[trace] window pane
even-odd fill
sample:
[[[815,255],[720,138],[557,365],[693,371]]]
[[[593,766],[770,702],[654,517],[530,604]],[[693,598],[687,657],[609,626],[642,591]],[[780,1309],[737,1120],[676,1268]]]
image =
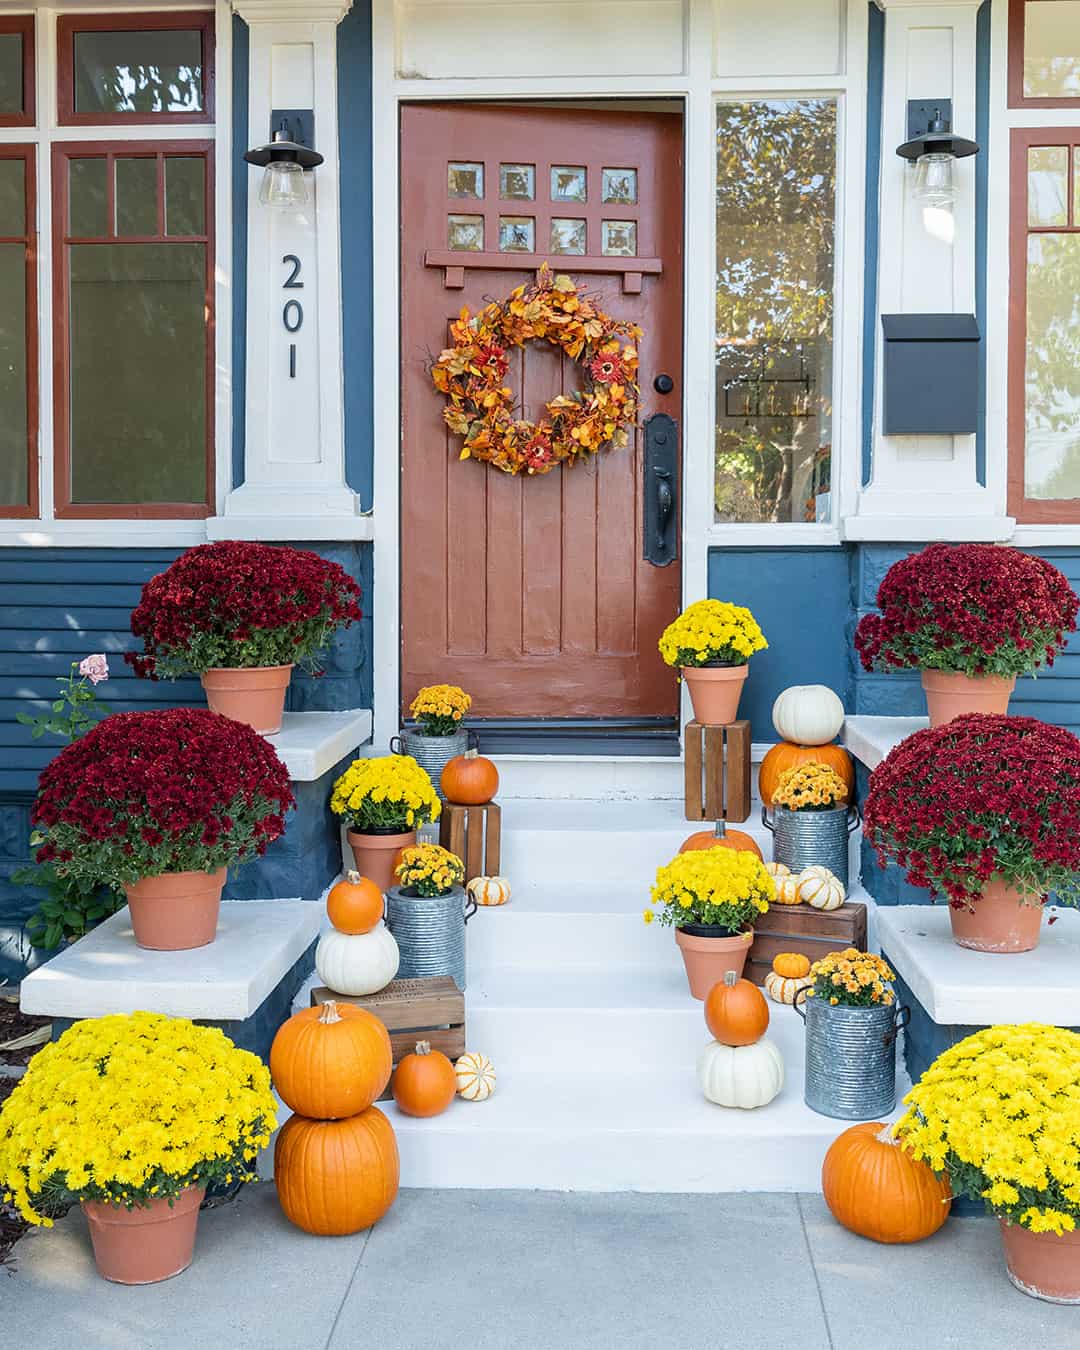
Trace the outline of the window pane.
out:
[[[197,158],[168,157],[165,162],[166,216],[166,234],[174,236],[201,234],[205,232],[205,177],[204,160]]]
[[[1028,238],[1027,301],[1027,337],[1025,383],[1026,423],[1025,481],[1026,497],[1045,500],[1080,497],[1080,316],[1077,311],[1080,294],[1080,234],[1038,234]]]
[[[102,158],[80,158],[69,161],[69,236],[83,238],[107,236],[106,160]]]
[[[25,505],[28,499],[27,464],[26,283],[26,252],[23,244],[0,244],[0,409],[4,410],[0,420],[0,506]]]
[[[1024,93],[1026,97],[1067,98],[1080,98],[1080,0],[1027,0],[1024,18]]]
[[[799,98],[718,104],[716,143],[717,186],[715,519],[724,522],[795,522],[828,520],[832,423],[832,348],[837,108],[834,99]]]
[[[74,105],[76,113],[136,114],[201,112],[205,109],[202,76],[201,33],[197,30],[148,30],[144,31],[87,31],[74,33]]]
[[[18,114],[24,112],[23,99],[23,62],[22,35],[17,33],[1,33],[0,38],[0,116]]]
[[[116,233],[121,236],[150,236],[159,234],[157,215],[157,159],[139,158],[118,158],[115,162],[115,189]]]
[[[22,158],[0,158],[0,236],[24,236],[26,231],[25,180],[26,175],[25,164]]]
[[[72,500],[77,503],[201,502],[205,501],[206,399],[205,244],[125,244],[121,245],[75,245],[70,248],[71,447]]]
[[[1033,227],[1063,226],[1068,224],[1067,186],[1068,180],[1068,149],[1063,146],[1033,147],[1028,150],[1028,224]]]

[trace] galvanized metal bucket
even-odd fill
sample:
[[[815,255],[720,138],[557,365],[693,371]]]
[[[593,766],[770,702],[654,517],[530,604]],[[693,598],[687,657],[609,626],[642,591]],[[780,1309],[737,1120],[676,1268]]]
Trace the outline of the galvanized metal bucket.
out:
[[[445,736],[430,736],[417,731],[405,730],[390,739],[389,746],[391,753],[410,755],[426,770],[440,799],[446,800],[440,788],[440,780],[444,768],[451,759],[466,752],[477,740],[476,735],[463,728]]]
[[[804,1102],[814,1111],[832,1118],[861,1121],[881,1118],[894,1110],[896,1094],[895,1075],[897,1033],[910,1019],[910,1009],[897,1005],[862,1007],[833,1006],[819,997],[800,997],[794,1006],[806,1025]]]
[[[785,864],[796,874],[810,866],[824,866],[834,873],[847,889],[849,876],[848,857],[848,838],[859,825],[860,817],[857,807],[840,807],[819,811],[796,811],[777,804],[773,808],[773,820],[769,819],[767,808],[762,807],[762,823],[774,834],[773,851],[774,861]]]
[[[455,887],[446,895],[435,897],[421,897],[409,894],[402,888],[395,886],[386,892],[386,924],[397,942],[400,954],[397,978],[416,978],[450,975],[463,992],[466,987],[466,923],[477,910],[477,905],[461,887]]]

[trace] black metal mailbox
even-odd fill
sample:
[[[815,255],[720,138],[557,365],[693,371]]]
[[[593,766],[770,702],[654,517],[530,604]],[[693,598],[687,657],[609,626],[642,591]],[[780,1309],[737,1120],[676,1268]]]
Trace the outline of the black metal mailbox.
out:
[[[981,336],[974,314],[882,314],[884,340],[883,411],[883,434],[968,434],[976,432],[982,407],[980,380]]]

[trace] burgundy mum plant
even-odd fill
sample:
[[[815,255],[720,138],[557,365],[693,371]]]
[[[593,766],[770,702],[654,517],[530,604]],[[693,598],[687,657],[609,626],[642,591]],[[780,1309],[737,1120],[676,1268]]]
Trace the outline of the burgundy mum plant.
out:
[[[122,887],[163,872],[213,871],[262,853],[285,830],[285,813],[294,804],[287,771],[268,741],[246,725],[202,709],[177,708],[163,711],[122,713],[106,718],[86,735],[66,746],[41,774],[38,795],[31,817],[40,863],[51,862],[59,874]]]
[[[864,833],[882,865],[891,859],[904,868],[911,884],[945,894],[955,907],[971,906],[991,876],[1036,896],[1053,890],[1057,903],[1080,904],[1080,740],[1069,731],[1025,717],[968,713],[938,728],[919,731],[898,745],[872,773],[864,813]]]
[[[1079,600],[1063,574],[1043,559],[1006,547],[984,544],[934,544],[895,563],[883,579],[876,598],[881,614],[865,615],[858,624],[854,641],[865,669],[922,668],[969,675],[1021,676],[1052,662],[1063,647],[1066,633],[1075,630]]]
[[[309,551],[250,542],[225,541],[193,547],[144,586],[139,606],[132,612],[131,632],[143,641],[144,654],[127,653],[125,658],[142,677],[171,678],[222,667],[243,668],[297,664],[311,671],[317,670],[317,655],[339,628],[361,620],[359,586],[340,566]]]

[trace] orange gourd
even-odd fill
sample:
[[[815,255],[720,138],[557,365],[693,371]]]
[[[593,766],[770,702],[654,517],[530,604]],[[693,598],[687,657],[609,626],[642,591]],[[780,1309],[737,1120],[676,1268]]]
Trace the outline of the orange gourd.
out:
[[[836,1221],[851,1231],[881,1243],[907,1243],[922,1240],[937,1231],[949,1216],[950,1187],[946,1179],[938,1177],[926,1163],[913,1157],[891,1136],[891,1127],[878,1121],[852,1126],[836,1138],[826,1155],[821,1173],[824,1198]]]
[[[375,883],[354,870],[349,870],[345,879],[336,883],[331,889],[327,898],[327,910],[330,921],[334,928],[345,934],[358,935],[370,932],[383,917],[384,903],[383,893]]]
[[[463,755],[455,756],[444,767],[440,780],[440,787],[447,800],[454,804],[481,805],[492,801],[500,785],[498,770],[491,760],[479,755],[474,749]]]
[[[292,1115],[279,1132],[275,1147],[274,1176],[279,1201],[288,1219],[304,1231],[318,1235],[337,1236],[355,1233],[371,1226],[385,1214],[397,1196],[399,1181],[399,1154],[391,1121],[374,1105],[346,1119],[334,1121],[311,1120],[299,1115]]]
[[[782,742],[770,748],[762,761],[759,772],[759,790],[762,801],[766,806],[772,806],[772,796],[783,773],[809,762],[821,763],[834,770],[844,781],[847,786],[850,800],[855,782],[853,760],[843,747],[834,744],[811,746],[802,746],[787,742]]]
[[[432,1050],[429,1041],[417,1042],[416,1051],[403,1057],[395,1070],[391,1084],[393,1097],[399,1109],[405,1114],[418,1117],[429,1117],[442,1113],[450,1104],[456,1095],[457,1083],[454,1067],[448,1057],[438,1050]]]
[[[800,979],[804,977],[809,973],[811,963],[805,955],[800,953],[781,953],[776,956],[772,963],[772,970],[783,978]]]
[[[713,830],[698,831],[687,838],[678,849],[680,853],[688,851],[706,849],[717,846],[730,848],[740,851],[751,851],[760,859],[764,858],[760,848],[750,834],[737,830],[728,829],[722,834],[718,834]]]
[[[748,980],[737,977],[734,971],[728,971],[723,980],[712,987],[705,1000],[705,1019],[710,1032],[717,1041],[727,1046],[738,1047],[754,1044],[765,1034],[770,1021],[768,1004],[758,988]]]
[[[351,1005],[331,1002],[298,1012],[282,1025],[272,1042],[269,1064],[275,1088],[289,1107],[300,1115],[324,1121],[352,1116],[366,1109],[380,1096],[391,1076],[392,1053],[389,1035],[383,1023],[371,1013]]]

